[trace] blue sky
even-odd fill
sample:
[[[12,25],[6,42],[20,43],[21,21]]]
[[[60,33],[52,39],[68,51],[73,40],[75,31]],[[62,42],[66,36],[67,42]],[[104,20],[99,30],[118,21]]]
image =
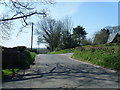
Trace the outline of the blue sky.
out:
[[[53,6],[48,6],[50,7],[50,11],[49,15],[53,16],[51,17],[57,19],[62,19],[67,16],[72,18],[71,19],[73,24],[73,27],[77,27],[75,26],[79,25],[83,26],[88,34],[87,36],[88,38],[92,38],[95,32],[98,31],[103,28],[107,26],[117,26],[118,24],[118,2],[58,2]],[[8,47],[12,47],[22,45],[29,47],[30,47],[30,34],[31,36],[30,27],[29,30],[26,30],[27,33],[23,33],[16,37],[18,31],[15,27],[15,29],[10,39],[11,40],[5,41],[1,44]],[[36,36],[34,36],[34,42],[33,47],[37,47],[36,38]],[[41,47],[43,47],[45,46],[41,44]],[[17,24],[14,26],[17,27]]]
[[[118,3],[116,2],[117,3],[111,2],[78,2],[80,3],[76,2],[72,3],[71,2],[63,3],[62,2],[55,5],[58,7],[55,7],[54,12],[57,12],[57,14],[53,13],[52,17],[53,16],[61,18],[59,17],[62,16],[67,16],[71,17],[73,24],[74,27],[78,26],[76,25],[81,25],[86,28],[86,30],[88,33],[88,37],[90,37],[94,34],[93,33],[107,26],[114,26],[118,25]],[[61,14],[60,13],[60,12],[65,12]]]

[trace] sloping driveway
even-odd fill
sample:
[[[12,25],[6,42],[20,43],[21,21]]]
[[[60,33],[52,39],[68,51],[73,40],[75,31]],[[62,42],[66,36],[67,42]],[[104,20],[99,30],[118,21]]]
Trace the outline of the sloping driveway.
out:
[[[118,75],[116,71],[105,69],[101,67],[96,66],[79,61],[71,59],[68,57],[72,54],[70,53],[66,54],[59,54],[55,55],[41,54],[37,55],[35,63],[35,65],[31,66],[31,68],[27,70],[25,70],[25,74],[20,73],[20,75],[15,78],[14,79],[3,82],[3,88],[118,88]]]

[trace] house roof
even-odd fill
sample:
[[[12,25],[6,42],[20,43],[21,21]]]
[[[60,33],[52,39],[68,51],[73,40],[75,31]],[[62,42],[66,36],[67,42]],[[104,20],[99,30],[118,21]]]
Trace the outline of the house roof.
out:
[[[113,41],[117,34],[119,34],[120,36],[120,32],[118,33],[114,33],[110,34],[108,39],[107,42],[107,43],[111,43]]]

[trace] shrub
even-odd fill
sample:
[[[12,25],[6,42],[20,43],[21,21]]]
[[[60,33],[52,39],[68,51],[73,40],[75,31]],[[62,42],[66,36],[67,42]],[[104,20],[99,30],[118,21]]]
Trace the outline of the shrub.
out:
[[[35,53],[33,54],[29,51],[25,48],[27,47],[21,46],[22,47],[18,46],[20,47],[10,48],[4,48],[3,52],[2,53],[2,65],[3,69],[19,68],[23,69],[27,68],[32,64],[33,64],[35,57]]]
[[[15,49],[19,51],[23,51],[27,49],[25,46],[19,46],[12,48]]]

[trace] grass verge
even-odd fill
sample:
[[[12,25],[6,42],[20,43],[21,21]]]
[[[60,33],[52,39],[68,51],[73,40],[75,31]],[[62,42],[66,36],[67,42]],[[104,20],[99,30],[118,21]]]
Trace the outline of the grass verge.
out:
[[[72,56],[73,59],[75,59],[86,62],[100,66],[107,68],[116,70],[120,70],[120,45],[119,45],[115,43],[113,44],[109,44],[93,45],[83,46],[77,47],[74,49],[67,49],[53,52],[49,52],[49,54],[57,54],[70,53],[74,53]]]
[[[65,49],[63,50],[51,52],[48,52],[48,54],[60,54],[69,53],[73,53],[74,51],[74,49]]]
[[[4,74],[5,75],[12,75],[13,74],[13,70],[14,70],[15,74],[16,73],[21,69],[14,68],[16,69],[3,69],[2,71]]]
[[[116,70],[120,70],[120,47],[118,46],[102,46],[102,47],[98,45],[99,46],[88,46],[90,47],[86,46],[78,47],[76,48],[74,53],[72,57],[72,58],[83,61],[98,65],[103,67],[112,69]]]

